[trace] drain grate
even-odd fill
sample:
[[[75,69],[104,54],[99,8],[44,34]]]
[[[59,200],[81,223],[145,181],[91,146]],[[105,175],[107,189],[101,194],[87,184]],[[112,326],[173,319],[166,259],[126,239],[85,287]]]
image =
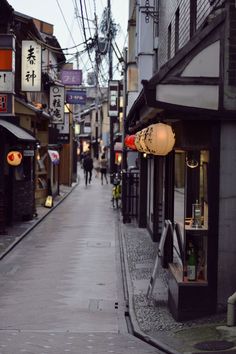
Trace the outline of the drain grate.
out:
[[[229,341],[221,340],[216,340],[212,341],[206,341],[198,343],[194,346],[196,348],[200,350],[211,351],[220,351],[229,349],[233,347],[234,347],[234,343]],[[195,354],[197,354],[196,352]]]
[[[223,350],[217,351],[219,350],[215,351],[212,351],[212,354],[236,354],[236,349],[232,349],[234,350]],[[195,352],[191,354],[209,354],[209,352],[207,352],[203,351],[205,352],[200,351],[202,352]]]
[[[96,241],[88,241],[87,244],[88,247],[95,247],[99,248],[106,247],[111,247],[111,242],[105,241],[98,242]]]

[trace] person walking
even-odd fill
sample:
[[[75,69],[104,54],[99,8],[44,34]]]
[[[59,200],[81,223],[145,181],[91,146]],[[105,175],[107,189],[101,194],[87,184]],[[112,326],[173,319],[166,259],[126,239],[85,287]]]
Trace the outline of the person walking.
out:
[[[97,158],[94,158],[93,167],[94,165],[95,174],[95,178],[98,178],[99,176],[100,167],[99,162]]]
[[[84,172],[85,176],[85,185],[87,186],[88,182],[90,184],[92,180],[93,161],[93,160],[91,156],[89,151],[84,158],[83,163]]]
[[[104,152],[101,156],[100,163],[100,167],[101,179],[101,183],[103,186],[103,178],[105,178],[107,184],[108,184],[107,173],[107,164],[108,162],[106,158]]]

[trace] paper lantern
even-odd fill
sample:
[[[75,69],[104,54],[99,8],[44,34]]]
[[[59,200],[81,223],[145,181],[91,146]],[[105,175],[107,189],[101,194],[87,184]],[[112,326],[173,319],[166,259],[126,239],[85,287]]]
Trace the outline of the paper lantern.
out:
[[[127,135],[125,138],[125,145],[131,149],[133,150],[137,150],[135,143],[135,135]]]
[[[140,142],[140,139],[141,131],[140,131],[136,133],[135,136],[135,145],[137,149],[139,152],[143,152],[143,150],[142,146]]]
[[[20,165],[20,164],[22,160],[22,156],[21,152],[17,151],[10,151],[7,155],[7,161],[9,165],[16,166]]]
[[[147,128],[142,130],[141,129],[140,135],[139,133],[140,144],[142,148],[142,152],[146,153],[150,153],[150,151],[145,142],[147,131],[148,131]]]
[[[171,126],[162,123],[159,123],[151,125],[147,128],[144,139],[145,144],[151,154],[163,156],[167,155],[173,148],[175,143],[175,136],[172,130]]]

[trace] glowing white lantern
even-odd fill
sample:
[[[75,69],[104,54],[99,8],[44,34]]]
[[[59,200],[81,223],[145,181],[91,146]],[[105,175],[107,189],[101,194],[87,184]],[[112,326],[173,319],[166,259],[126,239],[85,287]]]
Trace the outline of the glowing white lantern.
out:
[[[151,154],[164,156],[168,154],[173,148],[175,143],[175,136],[172,130],[171,126],[162,123],[159,123],[151,125],[147,128],[146,134],[145,132],[144,142],[147,148]]]
[[[139,136],[140,140],[140,144],[142,148],[142,152],[146,153],[150,153],[150,151],[148,147],[146,146],[145,141],[146,135],[148,130],[147,129],[146,127],[145,129],[141,130]]]

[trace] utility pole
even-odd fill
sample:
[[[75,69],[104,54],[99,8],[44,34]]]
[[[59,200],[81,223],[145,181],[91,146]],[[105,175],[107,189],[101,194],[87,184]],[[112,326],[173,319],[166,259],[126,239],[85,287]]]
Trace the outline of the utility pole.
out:
[[[108,52],[109,66],[109,80],[112,80],[113,78],[113,67],[112,44],[111,29],[110,31],[111,21],[111,7],[110,0],[108,0],[107,4],[108,14],[107,18],[109,22],[108,24],[108,28],[109,44]]]
[[[98,98],[99,92],[99,82],[98,78],[99,74],[99,42],[98,33],[97,28],[98,30],[97,21],[97,16],[95,13],[95,18],[96,32],[95,36],[97,39],[98,46],[96,50],[95,51],[95,88],[96,92],[95,105],[96,112],[95,121],[95,144],[94,155],[98,160],[99,156],[99,152],[98,135],[98,130],[100,126],[100,122],[98,120],[99,112],[98,108],[99,102],[99,96]]]
[[[112,44],[111,27],[110,29],[111,23],[111,5],[110,0],[107,0],[107,19],[108,23],[107,24],[108,44],[108,49],[109,69],[109,80],[110,82],[113,78],[113,71],[112,48]],[[113,180],[113,174],[115,171],[115,161],[114,140],[114,123],[117,118],[112,116],[110,116],[110,181],[112,184]]]

